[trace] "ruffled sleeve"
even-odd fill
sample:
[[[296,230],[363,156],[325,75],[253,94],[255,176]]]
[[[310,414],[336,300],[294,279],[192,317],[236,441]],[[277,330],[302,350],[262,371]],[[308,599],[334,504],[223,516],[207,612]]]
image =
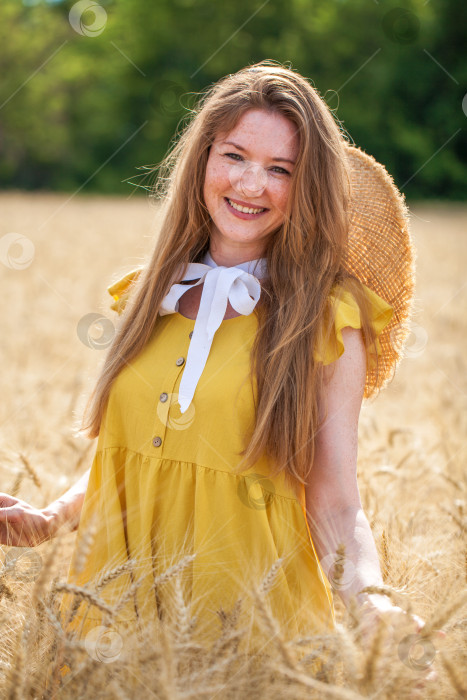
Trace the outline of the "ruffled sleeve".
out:
[[[125,306],[129,296],[131,287],[133,283],[138,277],[141,272],[141,268],[139,268],[129,272],[122,278],[108,287],[107,290],[109,294],[113,297],[114,301],[111,305],[110,308],[120,314],[121,314]]]
[[[332,305],[336,305],[334,327],[327,341],[321,336],[318,341],[314,353],[315,360],[327,365],[338,359],[344,352],[344,344],[342,336],[343,327],[361,328],[360,309],[354,296],[348,290],[340,289],[331,293],[330,298]],[[369,348],[369,370],[376,365],[376,356],[382,354],[379,337],[384,329],[390,322],[394,313],[393,307],[385,301],[369,288],[362,284],[364,290],[369,303],[370,320],[376,336],[375,344]]]

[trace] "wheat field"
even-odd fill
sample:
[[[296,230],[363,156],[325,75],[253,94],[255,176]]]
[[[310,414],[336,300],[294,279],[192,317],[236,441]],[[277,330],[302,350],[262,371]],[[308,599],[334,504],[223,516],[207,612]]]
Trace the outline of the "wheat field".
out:
[[[389,643],[383,625],[366,645],[360,641],[357,618],[336,599],[337,632],[307,641],[313,651],[304,657],[299,652],[305,641],[284,639],[264,603],[267,584],[256,600],[272,645],[263,659],[247,659],[237,653],[240,630],[236,629],[234,615],[224,621],[221,637],[209,652],[201,652],[191,637],[192,624],[179,587],[175,585],[179,611],[174,629],[156,629],[124,635],[104,640],[100,651],[67,638],[60,628],[55,613],[75,535],[71,533],[38,548],[25,564],[37,574],[22,577],[8,565],[8,548],[2,547],[0,578],[0,695],[9,698],[129,698],[136,694],[157,698],[413,698],[467,698],[467,563],[466,508],[467,362],[462,344],[467,340],[467,208],[459,205],[410,203],[412,233],[418,254],[416,298],[412,329],[405,356],[391,384],[375,400],[363,406],[360,425],[359,478],[362,500],[379,549],[387,594],[428,622],[423,644],[401,649],[402,629]],[[148,199],[50,194],[2,193],[0,242],[1,318],[0,491],[13,494],[41,508],[63,493],[91,464],[93,443],[74,435],[83,402],[105,353],[78,337],[78,323],[90,312],[112,318],[106,286],[142,261],[157,230],[157,208]],[[73,659],[78,672],[61,677],[60,669],[66,659]],[[422,686],[422,667],[436,670],[436,679]],[[97,591],[77,591],[77,598],[99,596]],[[443,640],[434,633],[441,626],[447,634]]]

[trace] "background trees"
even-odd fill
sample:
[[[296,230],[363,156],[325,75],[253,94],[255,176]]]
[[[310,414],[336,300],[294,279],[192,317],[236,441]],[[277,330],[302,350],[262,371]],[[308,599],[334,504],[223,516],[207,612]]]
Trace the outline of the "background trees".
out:
[[[391,3],[382,0],[240,0],[226,4],[208,0],[121,0],[61,2],[1,0],[0,15],[0,187],[11,188],[97,191],[130,194],[134,188],[124,180],[138,174],[136,167],[160,162],[181,119],[187,116],[197,93],[222,76],[265,57],[290,64],[312,80],[354,142],[384,163],[408,198],[466,199],[467,187],[466,139],[467,100],[467,66],[464,31],[467,21],[467,5],[460,0],[405,0]]]

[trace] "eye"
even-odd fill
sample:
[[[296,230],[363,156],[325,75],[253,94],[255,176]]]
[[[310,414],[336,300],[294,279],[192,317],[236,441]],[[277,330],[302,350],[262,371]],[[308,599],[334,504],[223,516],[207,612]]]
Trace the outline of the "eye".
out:
[[[242,156],[238,154],[234,153],[225,153],[227,154],[222,154],[225,156],[235,160],[242,160]]]
[[[279,173],[280,174],[290,175],[290,172],[283,168],[278,166],[275,166],[271,169],[274,171]]]

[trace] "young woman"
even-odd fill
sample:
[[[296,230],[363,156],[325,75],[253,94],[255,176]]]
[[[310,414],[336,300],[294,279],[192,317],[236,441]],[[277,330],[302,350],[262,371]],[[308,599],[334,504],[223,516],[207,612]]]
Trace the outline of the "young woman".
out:
[[[109,288],[121,319],[88,407],[85,423],[89,437],[99,437],[92,467],[69,492],[42,511],[3,494],[0,528],[2,542],[24,547],[53,536],[64,521],[80,527],[68,581],[92,586],[104,572],[123,565],[119,575],[98,590],[103,601],[117,609],[120,623],[170,618],[176,576],[204,639],[220,633],[219,610],[229,611],[240,596],[243,622],[251,622],[252,640],[256,629],[248,595],[270,574],[265,594],[272,612],[289,636],[333,629],[332,587],[348,606],[352,599],[376,616],[386,611],[402,615],[384,596],[362,592],[365,587],[383,584],[375,543],[360,501],[356,475],[358,417],[363,398],[376,394],[392,374],[400,356],[412,295],[413,258],[403,202],[381,165],[348,144],[328,107],[308,81],[293,71],[265,61],[222,79],[205,94],[193,118],[161,168],[157,191],[164,199],[162,231],[146,264]],[[72,598],[63,604],[64,617],[83,635],[103,620],[97,607],[74,609]],[[176,565],[178,573],[164,581],[163,572]],[[414,617],[415,629],[424,624]]]

